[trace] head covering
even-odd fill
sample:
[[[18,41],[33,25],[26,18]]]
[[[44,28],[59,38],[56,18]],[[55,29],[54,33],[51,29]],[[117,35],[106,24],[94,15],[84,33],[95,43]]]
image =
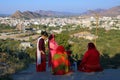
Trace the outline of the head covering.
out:
[[[60,45],[60,46],[57,47],[56,52],[57,53],[64,53],[65,51],[64,47]]]
[[[88,49],[96,49],[95,45],[93,45],[95,44],[91,42],[89,43],[88,44]]]
[[[57,42],[55,40],[55,35],[53,34],[51,34],[48,39],[48,43],[49,53],[49,63],[48,61],[50,67],[52,64],[52,59],[55,53],[56,53],[56,49],[58,46]]]
[[[49,37],[50,42],[52,40],[56,41],[55,40],[55,35],[53,34],[52,33]]]

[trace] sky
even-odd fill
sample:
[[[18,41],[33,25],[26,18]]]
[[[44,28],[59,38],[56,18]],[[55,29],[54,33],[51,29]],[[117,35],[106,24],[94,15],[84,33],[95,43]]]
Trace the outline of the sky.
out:
[[[30,11],[43,10],[49,11],[47,10],[53,11],[66,12],[79,13],[84,12],[88,10],[101,9],[106,9],[116,6],[120,6],[120,0],[0,0],[0,14],[12,14],[17,10],[24,11],[28,11],[26,10]]]

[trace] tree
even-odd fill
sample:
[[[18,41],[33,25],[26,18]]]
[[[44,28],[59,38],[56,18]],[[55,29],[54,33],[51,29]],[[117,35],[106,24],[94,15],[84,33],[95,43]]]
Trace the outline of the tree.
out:
[[[65,48],[66,50],[69,46],[69,45],[68,41],[70,37],[69,36],[69,35],[61,33],[62,34],[57,34],[56,37],[56,41],[57,41],[59,45],[63,45]]]

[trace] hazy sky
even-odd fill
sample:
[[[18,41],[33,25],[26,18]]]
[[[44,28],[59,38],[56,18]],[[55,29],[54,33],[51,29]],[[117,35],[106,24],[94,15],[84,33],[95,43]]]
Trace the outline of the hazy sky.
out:
[[[30,10],[28,11],[44,10],[60,11],[69,12],[75,12],[73,13],[83,12],[87,10],[89,10],[101,8],[104,9],[102,8],[106,9],[110,8],[114,6],[119,6],[120,4],[120,0],[0,0],[0,14],[4,14],[2,13],[9,14],[13,13],[17,10],[23,11]]]

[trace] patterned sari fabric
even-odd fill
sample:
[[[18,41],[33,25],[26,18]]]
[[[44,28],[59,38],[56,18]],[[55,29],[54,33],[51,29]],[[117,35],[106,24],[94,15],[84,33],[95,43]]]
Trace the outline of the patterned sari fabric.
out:
[[[65,51],[63,46],[58,46],[56,50],[56,55],[55,53],[52,59],[53,65],[52,63],[53,74],[56,75],[63,75],[69,72],[69,71],[68,67],[70,63],[69,64],[67,53]]]

